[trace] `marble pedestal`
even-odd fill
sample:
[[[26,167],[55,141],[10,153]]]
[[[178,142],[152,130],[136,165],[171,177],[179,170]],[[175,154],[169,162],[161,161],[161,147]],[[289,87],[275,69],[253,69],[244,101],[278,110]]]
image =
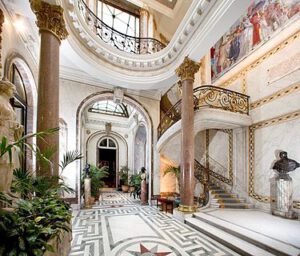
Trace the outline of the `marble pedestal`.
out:
[[[275,200],[272,211],[272,214],[286,218],[292,219],[296,219],[298,217],[296,213],[292,210],[293,200],[292,201],[293,189],[292,178],[287,174],[281,174],[277,176],[276,175],[274,184],[275,186],[274,194]]]
[[[85,201],[84,202],[85,204],[85,208],[91,208],[91,179],[89,178],[85,178],[84,181],[84,197]]]

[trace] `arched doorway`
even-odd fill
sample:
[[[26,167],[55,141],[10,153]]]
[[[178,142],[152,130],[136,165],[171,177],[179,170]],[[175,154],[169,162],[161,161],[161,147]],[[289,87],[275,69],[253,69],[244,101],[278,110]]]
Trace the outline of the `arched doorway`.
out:
[[[140,124],[136,132],[134,144],[134,170],[138,173],[141,169],[141,168],[146,166],[146,150],[147,136],[147,132],[145,126],[142,124]]]
[[[117,150],[118,150],[116,142],[111,138],[110,137],[106,137],[102,139],[101,139],[98,145],[97,156],[98,161],[97,162],[97,166],[100,168],[106,166],[108,169],[108,173],[109,173],[108,177],[104,178],[103,181],[105,183],[105,187],[114,188],[118,187],[117,186],[117,176],[116,172],[117,168]]]

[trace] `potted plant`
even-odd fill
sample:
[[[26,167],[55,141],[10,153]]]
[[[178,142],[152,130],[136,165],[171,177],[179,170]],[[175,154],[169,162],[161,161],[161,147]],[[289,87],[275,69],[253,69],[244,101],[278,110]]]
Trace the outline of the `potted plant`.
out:
[[[107,166],[102,166],[104,167],[99,168],[93,165],[90,165],[90,169],[89,176],[91,179],[91,196],[95,198],[96,202],[98,200],[100,195],[100,190],[98,190],[104,186],[104,182],[101,180],[109,175]]]
[[[120,172],[120,178],[122,190],[123,192],[127,193],[129,189],[128,182],[128,176],[129,168],[126,166],[122,166]]]
[[[130,195],[133,195],[134,197],[135,198],[140,196],[141,190],[141,178],[140,174],[135,174],[131,175],[129,184],[130,186],[130,190],[129,188]]]
[[[10,194],[13,198],[0,191],[0,201],[11,208],[8,210],[0,208],[0,255],[32,255],[34,256],[45,255],[49,252],[55,252],[55,255],[67,255],[70,247],[71,235],[71,216],[70,205],[61,198],[64,192],[72,192],[72,189],[66,186],[62,176],[39,176],[35,177],[30,171],[16,168],[13,172],[14,179],[11,185],[11,191],[16,194]],[[41,154],[37,147],[26,142],[28,138],[35,137],[43,137],[59,130],[57,129],[50,129],[45,132],[41,132],[34,134],[28,134],[13,142],[9,142],[6,137],[1,138],[0,143],[0,159],[8,155],[11,164],[13,151],[16,147],[18,154],[24,154],[24,149],[31,149],[36,155],[38,160],[50,164],[51,162],[46,156],[46,154]],[[77,151],[67,152],[60,164],[61,170],[61,174],[67,165],[83,157]],[[40,167],[44,166],[41,163]]]

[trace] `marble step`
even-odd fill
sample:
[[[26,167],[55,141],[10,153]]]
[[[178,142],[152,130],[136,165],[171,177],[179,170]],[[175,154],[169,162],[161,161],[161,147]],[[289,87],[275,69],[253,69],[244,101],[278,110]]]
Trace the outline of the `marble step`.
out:
[[[284,256],[290,255],[292,256],[296,256],[300,255],[300,249],[297,248],[289,244],[285,243],[281,241],[251,230],[234,224],[216,217],[203,213],[193,213],[193,218],[198,220],[200,223],[204,223],[215,228],[223,231],[232,236],[236,237],[273,254],[273,255]],[[218,236],[218,233],[215,233],[214,236]]]
[[[212,202],[210,205],[210,207],[215,208],[223,208],[240,209],[252,209],[253,207],[253,205],[248,203],[216,203]]]
[[[213,203],[245,203],[246,201],[246,199],[242,198],[234,198],[228,197],[230,198],[214,198],[210,201]]]
[[[238,195],[236,194],[215,194],[211,196],[214,196],[212,197],[216,199],[231,198],[238,198]]]
[[[274,256],[274,255],[246,241],[242,240],[242,239],[230,234],[223,230],[213,226],[196,218],[189,218],[185,220],[186,224],[203,233],[227,247],[240,254],[244,256]]]

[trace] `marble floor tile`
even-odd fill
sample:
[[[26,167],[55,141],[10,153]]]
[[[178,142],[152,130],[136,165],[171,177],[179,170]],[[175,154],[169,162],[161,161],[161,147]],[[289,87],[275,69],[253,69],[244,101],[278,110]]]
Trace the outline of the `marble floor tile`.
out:
[[[104,192],[101,201],[91,209],[83,210],[76,213],[73,222],[73,238],[70,256],[80,255],[83,256],[127,256],[131,255],[136,256],[140,255],[149,256],[162,256],[167,255],[171,256],[200,255],[238,255],[224,246],[201,233],[150,206],[141,206],[138,200],[132,200],[128,194],[124,194],[120,192]]]

